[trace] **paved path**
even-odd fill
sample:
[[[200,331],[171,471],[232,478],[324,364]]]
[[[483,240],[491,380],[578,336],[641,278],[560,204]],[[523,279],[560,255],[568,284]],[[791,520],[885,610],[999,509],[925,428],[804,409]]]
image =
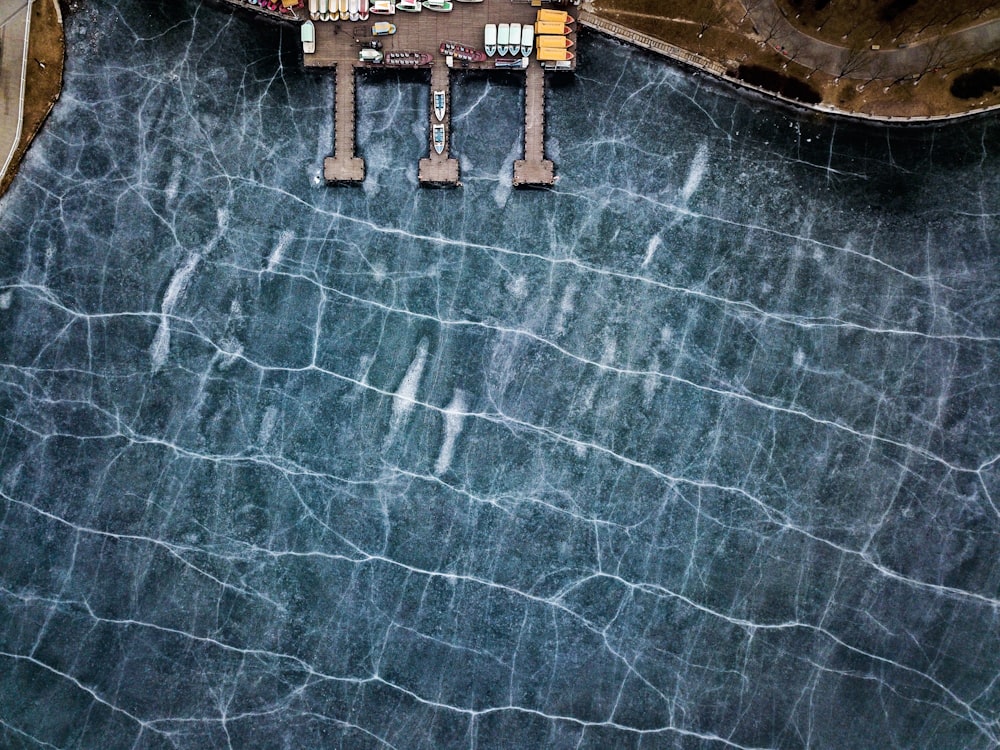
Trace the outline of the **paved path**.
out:
[[[743,0],[743,4],[757,31],[771,46],[805,67],[823,71],[835,77],[897,80],[917,78],[933,69],[956,59],[996,53],[1000,45],[1000,18],[898,48],[878,50],[844,47],[816,39],[791,24],[773,0],[760,0],[751,3]]]
[[[30,29],[31,0],[0,0],[0,73],[0,160],[0,179],[6,174],[21,136],[28,34]]]

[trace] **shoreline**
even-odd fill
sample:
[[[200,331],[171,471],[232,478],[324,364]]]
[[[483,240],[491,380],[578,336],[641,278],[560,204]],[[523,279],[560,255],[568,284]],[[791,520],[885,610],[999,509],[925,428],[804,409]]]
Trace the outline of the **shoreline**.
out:
[[[842,108],[828,103],[811,103],[788,97],[780,93],[754,84],[729,74],[729,69],[723,64],[692,51],[605,18],[591,10],[580,8],[579,23],[593,32],[666,58],[724,82],[793,108],[869,124],[922,125],[944,124],[1000,111],[1000,103],[963,111],[936,115],[891,115],[875,114]]]

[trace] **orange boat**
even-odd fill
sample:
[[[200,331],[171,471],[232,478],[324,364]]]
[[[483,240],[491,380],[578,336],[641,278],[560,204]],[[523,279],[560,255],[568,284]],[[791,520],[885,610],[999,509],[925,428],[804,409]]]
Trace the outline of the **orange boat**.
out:
[[[539,9],[537,12],[536,20],[540,22],[554,22],[569,25],[573,24],[575,20],[568,12],[548,9]]]
[[[559,22],[549,22],[537,21],[534,26],[534,31],[535,35],[564,35],[572,33],[572,29],[564,24]]]
[[[568,49],[575,43],[565,36],[542,35],[535,38],[535,46],[539,48],[545,48]]]
[[[568,61],[573,60],[575,56],[573,52],[563,49],[551,47],[542,47],[536,46],[536,56],[539,61]]]

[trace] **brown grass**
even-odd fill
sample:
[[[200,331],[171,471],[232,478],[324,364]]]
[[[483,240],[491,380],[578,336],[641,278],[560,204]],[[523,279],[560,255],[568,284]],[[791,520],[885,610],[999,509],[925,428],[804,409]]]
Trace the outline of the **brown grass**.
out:
[[[61,90],[64,60],[64,38],[57,0],[41,0],[33,4],[25,79],[25,99],[21,137],[8,170],[0,182],[0,195],[4,194],[15,177],[20,163],[33,139],[40,129],[59,96]]]

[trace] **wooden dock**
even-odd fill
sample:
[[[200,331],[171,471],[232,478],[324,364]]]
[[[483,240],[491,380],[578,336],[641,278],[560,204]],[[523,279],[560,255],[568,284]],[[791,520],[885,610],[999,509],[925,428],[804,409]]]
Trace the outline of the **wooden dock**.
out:
[[[383,46],[383,52],[410,50],[431,53],[435,60],[425,68],[430,74],[428,145],[428,156],[419,161],[418,180],[424,186],[459,186],[459,161],[452,157],[451,98],[451,72],[496,71],[506,74],[525,74],[525,126],[524,158],[514,163],[513,185],[527,187],[549,186],[554,183],[554,164],[544,156],[545,114],[545,70],[533,54],[526,68],[496,68],[496,57],[480,62],[455,61],[450,70],[438,49],[442,41],[456,42],[479,50],[484,48],[483,29],[488,24],[517,23],[530,25],[534,23],[538,4],[505,0],[483,0],[482,2],[456,3],[453,12],[397,13],[391,16],[371,16],[367,22],[315,21],[315,52],[302,55],[306,69],[336,69],[334,154],[324,160],[324,176],[329,184],[354,184],[364,181],[365,161],[355,153],[355,70],[391,70],[395,68],[376,63],[360,62],[358,57],[361,47],[376,38]],[[446,91],[445,147],[441,155],[433,149],[433,126],[436,122],[432,99],[434,90]],[[388,21],[396,25],[396,34],[372,38],[372,24],[378,21]],[[576,59],[561,65],[560,70],[575,70]],[[575,18],[579,10],[575,5],[564,8]],[[569,39],[575,43],[575,28]]]
[[[525,96],[524,159],[514,162],[513,186],[538,187],[551,186],[555,181],[553,161],[544,158],[545,96],[544,72],[538,65],[529,67],[526,71]]]
[[[365,174],[365,164],[363,159],[357,157],[355,151],[356,121],[355,74],[353,62],[340,62],[336,67],[335,100],[335,127],[334,156],[324,159],[324,176],[327,184],[355,184],[363,181]]]
[[[431,100],[428,132],[429,156],[419,161],[418,178],[421,185],[439,187],[451,187],[459,185],[459,160],[450,157],[451,137],[451,109],[450,72],[443,60],[436,60],[431,71],[431,84],[430,88]],[[433,106],[433,91],[445,91],[446,109],[444,123],[438,123]],[[433,128],[435,124],[443,124],[444,128],[445,147],[443,153],[438,154],[434,148],[433,137]]]

